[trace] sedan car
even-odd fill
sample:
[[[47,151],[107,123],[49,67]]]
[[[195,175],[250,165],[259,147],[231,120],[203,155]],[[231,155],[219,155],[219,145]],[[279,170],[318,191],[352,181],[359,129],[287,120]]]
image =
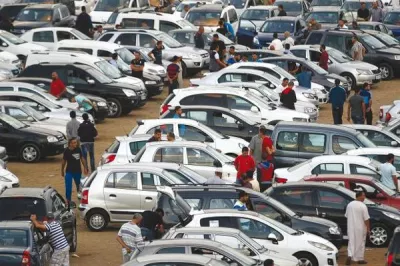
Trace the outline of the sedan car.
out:
[[[381,127],[369,125],[355,124],[349,124],[345,125],[342,125],[347,127],[352,128],[360,132],[365,136],[373,143],[377,146],[380,147],[400,147],[400,137],[397,136],[391,132]]]
[[[384,147],[380,148],[360,148],[352,150],[347,151],[345,154],[350,155],[361,156],[370,158],[377,161],[381,163],[386,163],[387,161],[387,155],[390,153],[394,155],[395,157],[393,164],[393,165],[396,169],[396,170],[400,175],[400,149],[398,148],[391,148]]]
[[[274,5],[277,6],[282,5],[288,16],[295,16],[304,17],[309,11],[309,2],[304,0],[278,0],[274,2]]]
[[[14,35],[6,31],[2,30],[0,30],[0,47],[1,45],[3,51],[6,51],[15,54],[21,60],[25,60],[28,54],[29,54],[36,51],[43,51],[47,50],[47,48],[43,46],[30,43],[29,43]]]
[[[339,75],[347,80],[348,88],[354,88],[358,86],[362,86],[366,82],[376,84],[380,82],[382,78],[378,67],[374,65],[361,61],[355,61],[351,58],[345,54],[338,50],[330,47],[326,47],[326,50],[329,56],[328,68],[328,72]],[[290,50],[295,56],[309,60],[314,63],[318,64],[321,54],[319,45],[295,45]]]
[[[193,255],[179,254],[179,257],[175,254],[160,254],[156,255],[154,254],[147,256],[140,256],[139,258],[135,258],[122,265],[125,266],[152,266],[157,265],[180,266],[187,265],[200,266],[225,266],[226,263],[207,257],[209,256]],[[255,265],[257,264],[252,264]]]

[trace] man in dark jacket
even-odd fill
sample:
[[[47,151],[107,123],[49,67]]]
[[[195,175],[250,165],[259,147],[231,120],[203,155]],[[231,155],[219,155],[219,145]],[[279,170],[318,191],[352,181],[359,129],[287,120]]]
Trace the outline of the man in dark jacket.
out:
[[[82,152],[82,156],[87,162],[87,155],[89,152],[90,159],[90,163],[91,171],[92,173],[95,169],[94,147],[94,141],[96,136],[97,138],[98,133],[94,125],[89,121],[89,117],[87,113],[82,114],[83,121],[84,120],[80,125],[78,129],[78,134],[81,144]]]
[[[200,26],[198,31],[195,35],[194,37],[195,43],[195,47],[200,49],[204,49],[205,45],[204,36],[203,38],[204,30],[204,26]]]
[[[297,101],[296,95],[293,89],[294,83],[293,81],[290,81],[288,84],[287,88],[282,91],[280,98],[280,100],[284,107],[288,108],[289,109],[295,110],[295,105],[294,105]]]
[[[82,6],[81,10],[83,11],[78,15],[76,19],[76,23],[75,28],[87,36],[91,37],[93,31],[93,27],[90,15],[89,16],[86,12],[86,7],[84,6]]]

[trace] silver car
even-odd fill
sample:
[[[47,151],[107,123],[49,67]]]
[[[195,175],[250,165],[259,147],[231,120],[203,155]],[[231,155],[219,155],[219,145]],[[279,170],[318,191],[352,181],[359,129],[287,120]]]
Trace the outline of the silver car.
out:
[[[326,50],[329,56],[328,72],[339,75],[343,77],[348,81],[349,87],[354,88],[357,86],[362,86],[366,82],[373,84],[376,84],[380,82],[382,77],[379,69],[377,66],[361,61],[355,61],[345,54],[338,50],[330,47],[326,47]],[[303,58],[310,60],[315,63],[318,63],[321,54],[320,50],[320,45],[295,45],[290,50],[295,56]]]
[[[352,128],[360,132],[365,136],[373,143],[377,146],[380,147],[400,147],[400,138],[390,131],[384,128],[377,126],[358,124],[346,124],[342,126]]]
[[[122,265],[124,266],[154,266],[158,265],[179,266],[187,265],[198,266],[227,266],[226,262],[222,262],[205,256],[197,255],[187,255],[181,254],[178,256],[175,254],[157,254],[153,255],[147,256],[142,256],[138,258],[130,260],[130,261]]]

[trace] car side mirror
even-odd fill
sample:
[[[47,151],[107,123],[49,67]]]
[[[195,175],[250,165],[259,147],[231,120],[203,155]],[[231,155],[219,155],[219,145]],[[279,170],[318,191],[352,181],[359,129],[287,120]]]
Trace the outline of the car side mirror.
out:
[[[239,122],[238,124],[238,128],[239,130],[243,130],[245,127],[243,123]]]
[[[38,110],[41,111],[46,111],[46,108],[44,106],[38,105]]]
[[[93,79],[89,79],[87,80],[88,84],[93,85],[95,85],[95,81]]]
[[[257,107],[256,106],[252,106],[250,110],[250,111],[254,113],[258,113],[259,111]]]
[[[267,238],[267,240],[273,241],[271,242],[274,244],[278,244],[278,240],[275,234],[274,233],[270,233]]]
[[[378,193],[376,196],[376,199],[385,200],[386,198],[382,193]]]
[[[396,147],[398,144],[396,141],[391,141],[391,146]]]

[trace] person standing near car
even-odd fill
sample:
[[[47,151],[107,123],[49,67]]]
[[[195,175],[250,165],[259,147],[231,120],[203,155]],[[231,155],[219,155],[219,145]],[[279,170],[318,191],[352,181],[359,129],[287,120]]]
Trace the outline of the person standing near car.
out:
[[[91,37],[93,32],[93,26],[92,21],[90,15],[86,13],[86,7],[82,5],[81,10],[82,12],[77,16],[75,24],[75,28],[82,33],[89,37]]]
[[[364,203],[365,197],[365,193],[362,191],[356,191],[356,199],[348,204],[346,208],[345,216],[347,219],[347,227],[348,243],[346,265],[351,265],[352,260],[360,264],[368,264],[364,259],[365,248],[366,238],[370,231],[370,224],[369,220],[370,218],[367,207]]]
[[[118,54],[117,53],[113,53],[111,56],[111,60],[110,58],[109,63],[117,68],[118,68],[118,64],[117,62],[118,58]]]
[[[363,58],[365,54],[365,49],[363,45],[359,42],[356,36],[353,36],[352,38],[352,42],[351,53],[353,60],[359,61],[363,61]]]
[[[143,235],[143,240],[148,241],[153,241],[153,240],[158,238],[157,235],[161,235],[165,233],[165,231],[163,221],[164,212],[162,208],[158,208],[154,211],[145,211],[141,214],[143,218],[140,224],[141,231],[142,237]]]
[[[295,45],[294,39],[290,36],[290,32],[286,31],[284,34],[284,38],[285,38],[283,42],[282,40],[282,45],[285,46],[287,44],[289,44],[289,48],[287,49],[289,49]]]
[[[234,161],[234,165],[236,170],[237,170],[237,183],[240,183],[240,179],[241,179],[243,175],[249,175],[248,172],[252,172],[254,173],[256,165],[254,160],[252,156],[249,155],[249,148],[247,147],[243,147],[242,150],[242,154],[236,157]]]
[[[396,191],[397,192],[399,191],[398,186],[397,170],[396,169],[393,165],[394,164],[395,156],[391,153],[387,155],[387,159],[386,163],[382,164],[381,163],[380,169],[382,177],[381,182],[386,186]]]
[[[361,2],[361,7],[358,9],[357,14],[357,19],[361,19],[365,21],[368,21],[370,14],[369,10],[366,8],[366,4],[365,2]]]
[[[271,43],[268,48],[268,49],[278,51],[282,51],[284,50],[282,42],[278,37],[278,33],[274,32],[276,33],[273,33],[273,39]]]
[[[311,89],[312,75],[311,71],[310,71],[304,66],[301,67],[301,71],[300,73],[296,75],[297,81],[298,79],[299,86],[305,87],[306,88]]]
[[[370,20],[374,22],[381,22],[383,17],[383,12],[382,8],[378,6],[378,2],[376,1],[375,0],[372,4],[372,7],[370,11]]]
[[[294,110],[295,110],[295,104],[297,101],[296,95],[293,89],[294,83],[295,82],[291,81],[288,84],[288,85],[282,92],[280,96],[280,100],[283,106],[289,109]]]
[[[52,72],[52,81],[50,85],[50,94],[54,96],[59,99],[66,93],[66,87],[62,81],[59,77],[57,73],[58,72]]]
[[[143,79],[143,71],[145,63],[145,62],[141,57],[140,53],[136,51],[137,52],[134,52],[135,59],[132,60],[130,66],[130,68],[132,72],[132,77],[137,77],[135,78]]]
[[[260,163],[262,160],[262,152],[263,154],[262,148],[263,140],[266,135],[266,128],[262,125],[261,127],[260,125],[259,131],[257,135],[253,136],[249,144],[250,154],[250,156],[252,156],[256,164]]]
[[[162,51],[164,48],[162,42],[163,41],[157,41],[156,46],[155,48],[148,53],[148,56],[153,59],[154,63],[162,66]]]
[[[73,138],[78,138],[78,131],[80,124],[80,123],[76,118],[76,112],[71,110],[70,115],[71,120],[67,123],[66,128],[67,140],[69,140]]]
[[[235,203],[233,207],[233,209],[239,210],[242,211],[248,211],[247,204],[249,200],[249,196],[245,191],[241,190],[240,189],[238,199]]]
[[[363,97],[366,110],[365,112],[366,122],[367,125],[372,125],[373,114],[372,113],[372,95],[370,91],[370,84],[367,82],[366,81],[363,85],[363,87],[360,92],[360,96]]]
[[[337,125],[342,124],[343,108],[347,96],[344,88],[340,86],[340,80],[336,78],[335,83],[335,87],[330,90],[329,93],[329,102],[331,103],[332,109],[332,113],[334,124]]]
[[[204,49],[205,45],[204,36],[203,37],[204,31],[204,26],[200,26],[198,31],[197,32],[194,37],[195,44],[195,48],[202,49]]]
[[[169,94],[172,94],[174,90],[178,88],[179,87],[178,76],[180,69],[179,65],[178,64],[179,58],[178,56],[174,56],[172,59],[172,63],[168,65],[167,70],[167,74],[169,83],[168,86],[169,90]]]
[[[53,253],[51,257],[50,264],[52,266],[70,266],[69,259],[69,252],[70,248],[61,226],[59,222],[54,219],[54,214],[50,212],[46,214],[47,222],[38,222],[36,214],[33,214],[29,217],[33,225],[39,230],[47,233],[49,237],[49,243],[53,250]]]
[[[366,107],[365,109],[365,107],[364,98],[359,95],[360,93],[360,88],[356,87],[354,90],[354,95],[350,97],[348,101],[348,106],[347,119],[349,122],[351,117],[353,124],[364,124]]]
[[[319,61],[319,66],[325,70],[328,71],[328,68],[329,56],[326,50],[326,46],[323,44],[321,44],[320,47],[320,51],[321,53]]]
[[[95,171],[96,166],[95,168],[94,147],[94,143],[96,136],[97,138],[98,133],[94,125],[89,121],[89,117],[87,113],[83,113],[82,117],[84,121],[80,124],[78,131],[78,135],[80,140],[82,152],[82,155],[85,161],[87,161],[87,155],[91,156],[90,157],[90,162],[91,172]]]
[[[142,215],[136,212],[133,216],[131,221],[126,223],[122,225],[118,233],[116,238],[118,242],[122,247],[122,251],[123,263],[130,261],[130,259],[136,255],[138,251],[138,245],[143,243],[143,239],[139,225],[140,225],[143,219]]]
[[[83,108],[84,112],[91,114],[93,116],[95,116],[95,111],[97,108],[94,104],[93,102],[92,102],[86,97],[84,95],[78,94],[79,95],[75,95],[70,98],[69,101],[73,103],[78,103],[78,109]]]
[[[222,175],[223,173],[221,168],[216,168],[214,177],[208,178],[206,182],[204,184],[208,185],[215,184],[227,184],[227,182],[226,182],[222,179]]]
[[[220,48],[216,43],[212,43],[211,47],[210,48],[211,52],[209,70],[211,72],[216,72],[220,70],[221,69],[226,67],[225,63],[223,62],[220,56],[219,50]]]
[[[287,14],[285,10],[284,9],[283,5],[279,5],[278,8],[279,12],[277,16],[287,16]]]

